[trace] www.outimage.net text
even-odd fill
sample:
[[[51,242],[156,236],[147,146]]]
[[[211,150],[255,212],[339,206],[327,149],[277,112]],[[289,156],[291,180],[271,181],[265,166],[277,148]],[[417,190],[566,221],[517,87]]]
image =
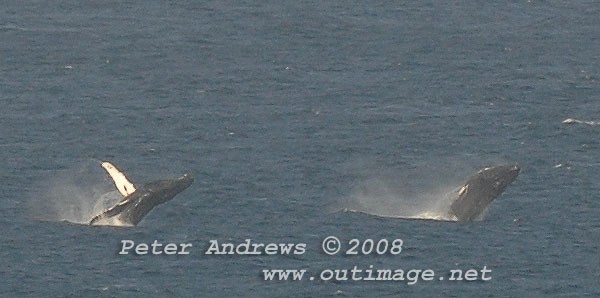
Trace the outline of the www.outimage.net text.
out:
[[[480,268],[461,268],[451,269],[440,275],[436,275],[436,270],[424,268],[403,269],[399,268],[377,268],[372,265],[362,267],[357,265],[347,268],[328,268],[319,270],[317,275],[311,275],[307,269],[287,268],[278,268],[260,269],[260,275],[263,280],[271,282],[282,281],[311,281],[315,280],[344,282],[345,281],[388,281],[405,282],[409,285],[413,285],[420,281],[488,281],[492,279],[491,274],[492,270],[485,265]],[[258,242],[248,239],[238,243],[232,242],[223,242],[216,239],[210,239],[201,253],[208,256],[215,255],[228,255],[232,256],[243,255],[302,255],[306,253],[308,248],[306,243],[268,243]],[[327,236],[321,243],[321,251],[329,256],[338,255],[385,255],[396,256],[402,253],[404,243],[403,239],[352,239],[342,242],[337,236]],[[162,243],[156,240],[150,243],[121,240],[119,255],[189,255],[193,250],[194,245],[190,243]]]

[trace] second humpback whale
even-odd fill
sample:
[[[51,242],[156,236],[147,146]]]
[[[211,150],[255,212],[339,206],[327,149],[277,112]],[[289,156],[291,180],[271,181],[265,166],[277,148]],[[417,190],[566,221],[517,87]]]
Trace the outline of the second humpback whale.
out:
[[[103,162],[102,166],[109,174],[112,178],[116,187],[124,197],[118,203],[92,218],[88,224],[93,225],[134,226],[157,205],[164,203],[172,199],[179,193],[189,187],[193,181],[191,174],[185,174],[179,178],[154,181],[143,185],[137,189],[126,177],[123,173],[118,170],[115,166],[108,162]]]
[[[483,168],[466,180],[464,185],[451,192],[446,194],[439,198],[433,198],[438,204],[432,208],[436,210],[428,210],[415,215],[406,213],[402,214],[394,214],[394,212],[386,212],[361,210],[362,206],[357,209],[342,209],[346,212],[352,212],[363,213],[380,217],[412,219],[426,219],[456,221],[470,221],[475,220],[484,212],[494,199],[501,195],[507,186],[515,180],[519,173],[520,167],[516,164],[508,164],[504,165]]]

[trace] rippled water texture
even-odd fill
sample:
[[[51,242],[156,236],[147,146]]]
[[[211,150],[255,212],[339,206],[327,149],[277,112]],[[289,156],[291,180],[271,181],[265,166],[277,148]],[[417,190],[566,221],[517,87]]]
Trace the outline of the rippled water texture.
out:
[[[5,1],[0,9],[0,161],[0,208],[2,231],[0,246],[0,296],[20,297],[600,297],[599,141],[600,9],[594,1],[513,1],[508,3],[419,1],[404,3],[293,1],[95,1]],[[358,204],[394,215],[432,211],[427,202],[458,188],[481,167],[517,161],[522,168],[519,177],[494,201],[481,221],[463,222],[386,218],[345,211]],[[84,224],[94,212],[120,197],[99,164],[105,160],[115,163],[135,184],[192,173],[196,181],[174,199],[154,209],[135,228],[91,227]],[[307,269],[313,276],[325,268],[375,268],[432,269],[441,275],[451,268],[490,268],[492,280],[476,282],[342,282],[307,281],[268,282],[261,279],[262,269]],[[400,255],[330,256],[321,251],[321,241],[330,234],[341,239],[403,239],[403,250]],[[210,239],[223,242],[306,243],[306,253],[294,256],[204,256]],[[123,239],[193,244],[190,255],[166,256],[118,255]]]

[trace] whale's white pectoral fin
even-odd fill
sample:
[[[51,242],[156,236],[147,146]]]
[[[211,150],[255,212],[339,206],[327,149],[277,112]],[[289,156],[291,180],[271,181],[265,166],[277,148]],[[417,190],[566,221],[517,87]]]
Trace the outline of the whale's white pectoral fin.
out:
[[[136,191],[134,186],[127,178],[123,173],[118,170],[115,166],[108,162],[102,162],[102,166],[108,173],[114,181],[116,187],[123,196],[127,196],[131,194]]]

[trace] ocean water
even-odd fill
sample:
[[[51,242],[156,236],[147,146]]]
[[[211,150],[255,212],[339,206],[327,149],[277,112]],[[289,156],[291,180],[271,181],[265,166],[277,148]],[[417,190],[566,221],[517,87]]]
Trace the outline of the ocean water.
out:
[[[407,2],[243,1],[5,1],[0,9],[0,155],[3,165],[0,174],[0,297],[600,297],[600,124],[600,8],[595,1],[511,1],[503,3],[418,1]],[[481,167],[511,162],[521,165],[520,177],[492,204],[481,221],[463,223],[429,220],[392,219],[342,211],[360,205],[372,211],[407,212],[424,197],[435,197],[457,187]],[[92,227],[82,224],[101,196],[119,198],[99,163],[104,159],[116,164],[136,184],[191,172],[196,182],[174,199],[152,210],[136,228]],[[315,277],[324,269],[365,268],[435,269],[436,279],[410,285],[405,281],[264,281],[263,269],[306,269]],[[305,243],[307,252],[297,255],[205,255],[210,240],[243,244],[246,238],[258,243]],[[326,255],[320,245],[327,236],[337,236],[347,250],[350,239],[403,239],[400,255]],[[190,255],[118,255],[124,238],[147,243],[192,243]],[[466,281],[437,280],[451,269],[477,269],[490,268],[492,280]],[[569,117],[583,122],[561,123]]]

